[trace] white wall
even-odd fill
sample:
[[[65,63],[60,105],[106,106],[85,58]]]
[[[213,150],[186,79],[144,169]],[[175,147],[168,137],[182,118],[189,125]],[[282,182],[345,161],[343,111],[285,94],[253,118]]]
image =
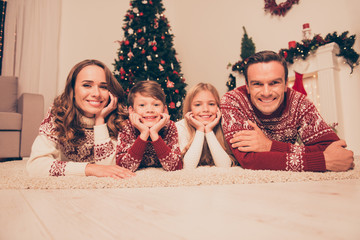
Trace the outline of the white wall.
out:
[[[239,60],[241,41],[243,34],[242,26],[246,27],[248,33],[256,45],[256,51],[267,49],[277,51],[282,48],[286,48],[291,40],[300,41],[302,37],[302,23],[310,23],[313,33],[318,33],[325,37],[327,33],[336,31],[340,34],[345,31],[360,36],[360,15],[358,11],[360,7],[360,0],[345,0],[341,1],[333,0],[301,0],[298,5],[294,5],[285,17],[272,16],[264,11],[264,1],[234,0],[163,0],[165,8],[165,15],[169,20],[174,36],[174,44],[182,64],[182,71],[190,87],[199,82],[208,82],[216,86],[222,96],[227,90],[226,83],[229,71],[226,67],[229,62],[233,63]],[[123,39],[123,19],[129,7],[129,0],[62,0],[62,17],[60,43],[59,80],[58,93],[62,91],[66,77],[71,67],[76,63],[86,58],[96,58],[103,61],[112,69],[118,46],[114,41]],[[345,124],[343,137],[356,154],[360,155],[360,144],[357,140],[360,133],[360,128],[358,122],[360,115],[360,67],[356,68],[354,74],[349,75],[350,69],[343,66],[341,85],[341,90],[344,119]],[[355,44],[355,50],[360,53],[360,43],[358,38]]]

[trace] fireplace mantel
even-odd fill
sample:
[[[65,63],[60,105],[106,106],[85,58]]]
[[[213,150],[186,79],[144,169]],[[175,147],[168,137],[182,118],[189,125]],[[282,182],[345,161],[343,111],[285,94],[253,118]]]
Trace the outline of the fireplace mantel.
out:
[[[331,123],[339,123],[341,120],[341,116],[339,116],[340,100],[339,94],[337,90],[338,89],[339,73],[340,70],[338,62],[339,57],[335,56],[339,53],[339,46],[335,43],[330,43],[325,45],[318,48],[316,52],[308,56],[306,60],[296,60],[293,64],[289,66],[289,78],[293,78],[295,71],[302,74],[309,74],[316,73],[318,77],[318,93],[320,97],[319,101],[320,103],[320,112],[326,122]]]

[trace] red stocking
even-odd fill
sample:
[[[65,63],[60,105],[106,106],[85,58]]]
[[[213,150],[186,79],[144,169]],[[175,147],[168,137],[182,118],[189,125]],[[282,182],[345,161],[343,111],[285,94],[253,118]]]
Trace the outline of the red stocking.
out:
[[[302,74],[295,72],[295,80],[294,84],[292,88],[293,89],[305,95],[307,95],[307,93],[304,88],[303,83],[303,74]]]

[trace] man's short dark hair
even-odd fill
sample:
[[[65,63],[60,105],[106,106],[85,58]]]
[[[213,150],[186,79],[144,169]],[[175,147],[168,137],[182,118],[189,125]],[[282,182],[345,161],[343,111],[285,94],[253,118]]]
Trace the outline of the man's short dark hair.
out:
[[[247,85],[248,83],[248,69],[252,64],[265,62],[265,63],[273,61],[276,61],[282,64],[284,68],[285,76],[285,83],[287,83],[288,77],[288,70],[287,63],[283,57],[275,52],[271,51],[260,51],[262,52],[258,52],[248,58],[247,62],[244,69],[244,74],[246,82]]]

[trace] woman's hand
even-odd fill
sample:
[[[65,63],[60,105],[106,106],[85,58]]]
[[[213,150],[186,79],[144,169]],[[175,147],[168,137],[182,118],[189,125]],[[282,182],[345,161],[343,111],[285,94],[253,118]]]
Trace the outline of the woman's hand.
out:
[[[194,118],[193,114],[191,111],[185,114],[185,118],[189,124],[195,128],[197,130],[204,132],[205,128],[204,124]]]
[[[128,169],[121,167],[117,165],[103,165],[91,164],[87,164],[85,171],[86,176],[106,177],[111,177],[115,179],[120,179],[127,178],[137,175]]]
[[[221,113],[219,107],[217,110],[216,118],[211,122],[206,125],[205,126],[205,133],[207,133],[213,131],[213,130],[215,127],[216,126],[219,124],[221,117]]]
[[[105,118],[112,112],[117,108],[118,99],[110,92],[109,91],[109,96],[110,100],[108,101],[110,101],[106,107],[105,107],[100,111],[96,114],[95,115],[95,125],[101,125],[105,123]]]

